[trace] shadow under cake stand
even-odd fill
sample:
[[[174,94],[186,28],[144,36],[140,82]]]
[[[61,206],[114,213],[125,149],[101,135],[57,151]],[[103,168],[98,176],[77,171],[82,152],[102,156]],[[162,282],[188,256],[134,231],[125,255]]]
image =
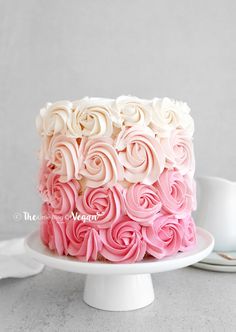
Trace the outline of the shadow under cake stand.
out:
[[[89,305],[98,309],[114,311],[125,311],[138,309],[146,306],[152,303],[155,299],[151,275],[151,273],[157,273],[179,269],[194,264],[208,256],[212,250],[214,245],[214,239],[210,233],[201,228],[197,228],[197,245],[193,250],[186,252],[177,254],[177,255],[159,260],[152,258],[147,258],[140,262],[129,264],[118,264],[103,262],[81,262],[72,257],[64,256],[59,256],[48,249],[40,240],[39,231],[35,231],[26,238],[25,243],[25,247],[29,255],[41,263],[53,268],[65,271],[84,274],[87,274],[84,291],[84,301]]]

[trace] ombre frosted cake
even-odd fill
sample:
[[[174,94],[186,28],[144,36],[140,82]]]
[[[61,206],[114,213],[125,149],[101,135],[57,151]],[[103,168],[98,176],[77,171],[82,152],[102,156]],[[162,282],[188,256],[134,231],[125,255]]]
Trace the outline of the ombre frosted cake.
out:
[[[42,141],[40,156],[41,166],[40,170],[39,191],[43,199],[40,232],[43,243],[58,254],[72,256],[81,261],[93,261],[100,260],[118,263],[131,263],[142,260],[145,256],[152,256],[158,259],[191,249],[196,245],[196,229],[191,213],[195,206],[194,157],[192,139],[194,127],[189,108],[186,103],[172,100],[168,98],[148,100],[127,96],[122,96],[116,99],[84,98],[73,102],[63,101],[48,104],[41,110],[36,122]]]

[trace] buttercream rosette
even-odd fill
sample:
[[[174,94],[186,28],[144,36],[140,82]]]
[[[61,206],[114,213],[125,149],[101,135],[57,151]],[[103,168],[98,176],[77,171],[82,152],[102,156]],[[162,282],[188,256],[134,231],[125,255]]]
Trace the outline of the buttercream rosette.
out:
[[[129,96],[121,96],[116,99],[94,98],[86,97],[72,102],[66,100],[45,104],[35,122],[42,141],[39,155],[40,159],[39,190],[43,201],[41,213],[40,235],[43,243],[51,250],[60,255],[72,256],[81,261],[109,261],[115,263],[134,263],[150,256],[160,259],[176,254],[180,251],[191,250],[196,244],[196,228],[191,213],[196,205],[195,183],[193,178],[195,166],[192,137],[194,126],[189,107],[185,103],[167,98],[150,100]]]

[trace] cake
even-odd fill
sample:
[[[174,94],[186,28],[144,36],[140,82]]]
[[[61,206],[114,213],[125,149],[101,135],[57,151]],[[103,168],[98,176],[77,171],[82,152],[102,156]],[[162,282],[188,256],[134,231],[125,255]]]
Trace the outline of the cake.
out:
[[[71,256],[80,261],[103,261],[115,263],[133,263],[151,256],[159,260],[165,257],[175,255],[179,252],[190,250],[196,245],[196,229],[191,214],[196,204],[194,174],[195,165],[192,138],[193,138],[194,124],[187,104],[167,98],[148,100],[130,96],[121,96],[116,99],[94,98],[87,97],[71,102],[65,100],[48,104],[41,109],[36,121],[37,130],[41,136],[39,187],[42,203],[40,223],[40,236],[44,245],[59,255]]]

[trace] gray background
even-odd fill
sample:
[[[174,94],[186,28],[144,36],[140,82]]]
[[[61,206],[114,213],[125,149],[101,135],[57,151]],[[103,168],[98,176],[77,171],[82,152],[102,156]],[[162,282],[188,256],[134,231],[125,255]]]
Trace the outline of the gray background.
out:
[[[36,156],[40,141],[36,133],[34,121],[40,107],[47,101],[53,101],[61,99],[76,99],[86,95],[93,96],[115,97],[126,93],[148,98],[168,96],[187,101],[191,107],[196,126],[195,141],[195,149],[197,164],[197,174],[218,175],[235,181],[236,157],[235,151],[236,101],[235,89],[236,83],[236,47],[235,42],[236,20],[236,1],[201,0],[167,1],[123,1],[37,0],[7,0],[0,2],[0,154],[1,161],[0,170],[0,232],[6,235],[12,232],[23,234],[36,227],[36,223],[24,221],[14,221],[13,215],[17,212],[28,211],[32,213],[38,213],[40,201],[36,191],[36,178],[38,166]]]

